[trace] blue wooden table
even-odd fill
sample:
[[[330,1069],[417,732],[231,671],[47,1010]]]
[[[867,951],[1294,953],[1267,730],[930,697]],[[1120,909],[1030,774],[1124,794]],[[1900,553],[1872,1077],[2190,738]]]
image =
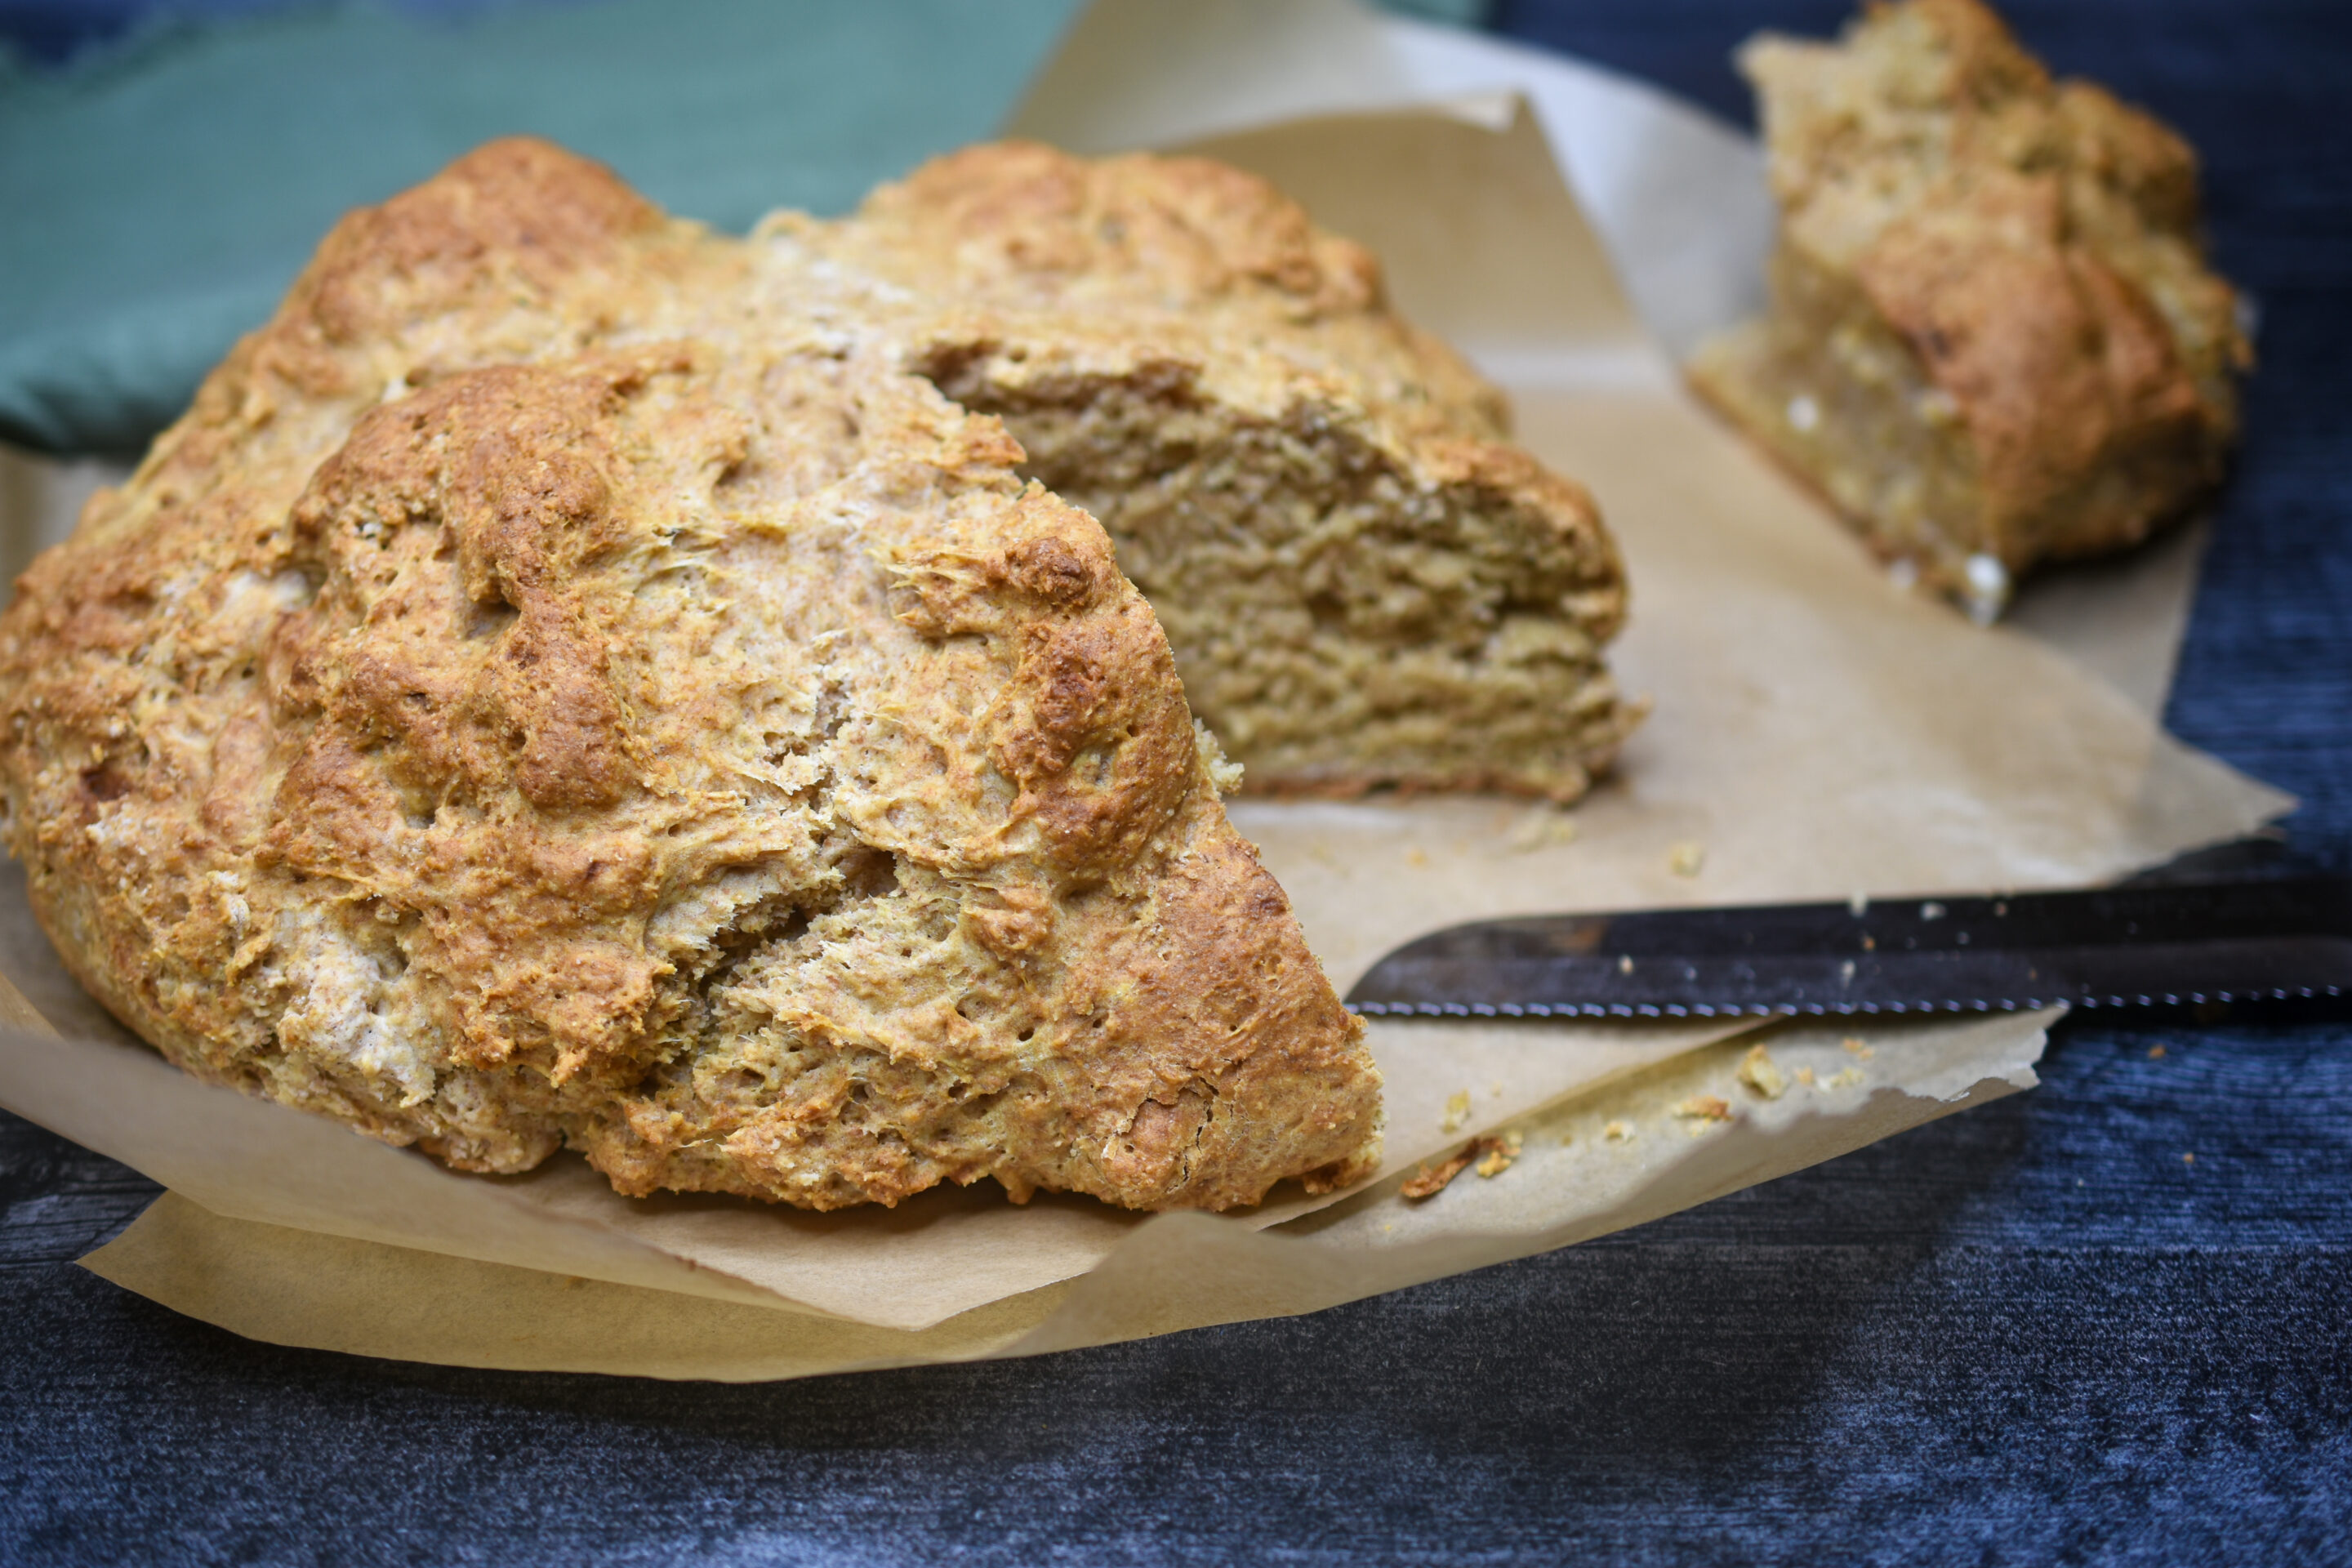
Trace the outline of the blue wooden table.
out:
[[[179,1318],[71,1267],[152,1195],[140,1177],[18,1121],[0,1121],[0,1563],[1531,1562],[2352,1562],[2352,1026],[2128,1025],[2100,1018],[2061,1026],[2039,1089],[1606,1241],[1318,1314],[1020,1363],[739,1388],[458,1371],[272,1349]],[[2204,149],[2220,261],[2262,300],[2262,370],[2251,386],[2246,447],[2207,565],[2168,718],[2180,735],[2304,797],[2295,846],[2337,867],[2352,865],[2352,9],[2273,0],[2033,0],[2013,18],[2061,68],[2095,71],[2179,124]],[[1843,9],[1829,4],[1524,2],[1500,7],[1501,29],[1636,70],[1744,117],[1725,50],[1759,20],[1824,32]]]

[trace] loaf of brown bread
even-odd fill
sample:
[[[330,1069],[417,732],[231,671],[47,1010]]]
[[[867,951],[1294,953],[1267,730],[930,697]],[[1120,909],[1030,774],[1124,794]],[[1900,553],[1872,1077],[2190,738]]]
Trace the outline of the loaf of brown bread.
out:
[[[569,1144],[629,1192],[710,1189],[822,1208],[898,1199],[945,1180],[1074,1190],[1137,1207],[1245,1205],[1287,1176],[1327,1187],[1366,1173],[1378,1154],[1379,1076],[1276,887],[1219,805],[1232,771],[1190,714],[1168,642],[1092,518],[1019,475],[1024,455],[995,416],[958,407],[911,363],[897,286],[667,219],[603,170],[540,142],[508,142],[335,228],[271,322],[239,345],[123,488],[94,500],[72,539],[35,563],[0,625],[0,807],[42,921],[82,983],[182,1067],[483,1172],[519,1172]]]
[[[2198,176],[2191,149],[2159,122],[2085,81],[2054,81],[1979,0],[1905,0],[1871,5],[1839,42],[1824,45],[1765,35],[1745,47],[1739,64],[1757,88],[1780,226],[1769,313],[1703,346],[1689,369],[1695,384],[1772,454],[1825,495],[1897,567],[1954,595],[1982,619],[1998,615],[2018,576],[2039,562],[2124,548],[2191,505],[2217,481],[2237,423],[2234,375],[2251,362],[2232,289],[2206,266],[2198,229]]]

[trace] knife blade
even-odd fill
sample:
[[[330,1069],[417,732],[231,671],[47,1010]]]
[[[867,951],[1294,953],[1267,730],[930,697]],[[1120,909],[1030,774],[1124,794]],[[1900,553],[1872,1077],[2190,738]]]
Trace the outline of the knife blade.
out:
[[[1347,996],[1350,1010],[1372,1017],[1689,1017],[1906,1014],[2032,1010],[2059,1003],[2085,1007],[2152,1006],[2343,996],[2352,992],[2352,880],[2305,876],[2074,891],[1628,911],[1486,921],[1448,928],[1416,940],[1379,960]]]

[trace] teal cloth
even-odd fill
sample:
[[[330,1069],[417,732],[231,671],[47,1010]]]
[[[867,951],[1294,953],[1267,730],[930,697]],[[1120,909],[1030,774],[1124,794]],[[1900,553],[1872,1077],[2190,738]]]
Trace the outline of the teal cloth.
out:
[[[325,230],[343,211],[411,185],[472,145],[504,133],[532,132],[601,159],[671,211],[736,229],[778,205],[835,213],[934,152],[990,135],[1079,8],[1076,0],[593,0],[433,19],[368,5],[310,7],[225,23],[163,28],[51,73],[0,59],[0,437],[51,452],[134,452],[184,406],[197,382],[240,333],[262,322]]]

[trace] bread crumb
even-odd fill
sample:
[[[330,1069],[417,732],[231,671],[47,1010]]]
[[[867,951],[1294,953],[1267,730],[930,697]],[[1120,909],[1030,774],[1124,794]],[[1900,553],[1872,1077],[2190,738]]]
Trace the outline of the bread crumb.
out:
[[[1450,1132],[1459,1130],[1466,1121],[1469,1116],[1471,1104],[1471,1092],[1465,1089],[1453,1094],[1446,1103],[1441,1124],[1441,1131]]]
[[[1408,850],[1405,858],[1408,863],[1415,867],[1426,867],[1429,863],[1429,857],[1423,849],[1416,847]]]
[[[1523,1150],[1523,1135],[1515,1131],[1505,1135],[1476,1138],[1437,1165],[1424,1163],[1401,1186],[1401,1194],[1408,1200],[1418,1201],[1435,1195],[1475,1162],[1480,1177],[1491,1179],[1508,1168]]]
[[[1477,1174],[1484,1179],[1491,1179],[1507,1170],[1523,1151],[1523,1136],[1513,1131],[1497,1137],[1484,1138],[1476,1141],[1476,1147],[1483,1152],[1475,1167]]]
[[[2181,1157],[2184,1164],[2193,1165],[2196,1159],[2194,1152],[2184,1152]]]
[[[1244,777],[1244,767],[1226,759],[1217,736],[1196,716],[1193,721],[1196,747],[1206,767],[1212,785],[1221,797],[1233,795],[1240,790]]]
[[[1522,815],[1509,835],[1507,844],[1512,850],[1524,853],[1572,843],[1578,835],[1575,820],[1558,806],[1545,804],[1535,806]]]
[[[1803,1066],[1796,1069],[1795,1077],[1798,1082],[1810,1087],[1815,1084],[1815,1071],[1811,1066]]]
[[[1620,1120],[1612,1120],[1604,1126],[1603,1134],[1608,1141],[1618,1142],[1628,1141],[1633,1137],[1633,1130],[1625,1122]]]
[[[1874,1056],[1874,1048],[1857,1037],[1848,1037],[1842,1041],[1842,1046],[1844,1050],[1860,1059],[1866,1060]]]
[[[1706,853],[1704,845],[1696,841],[1681,841],[1671,846],[1668,852],[1668,868],[1675,875],[1689,879],[1698,875],[1703,866]]]
[[[1788,1079],[1779,1065],[1770,1058],[1765,1046],[1759,1043],[1752,1047],[1746,1054],[1738,1071],[1737,1077],[1752,1090],[1767,1100],[1778,1100],[1785,1090]]]
[[[1705,1135],[1709,1130],[1731,1120],[1731,1111],[1727,1103],[1717,1096],[1693,1096],[1675,1107],[1675,1114],[1690,1121],[1687,1131],[1693,1139]]]
[[[2148,1058],[2159,1060],[2165,1058],[2168,1054],[2167,1047],[2160,1044],[2150,1047],[2147,1053]]]
[[[1402,1185],[1401,1194],[1406,1199],[1415,1201],[1425,1199],[1441,1191],[1470,1163],[1478,1148],[1478,1141],[1474,1141],[1440,1163],[1433,1165],[1425,1163]]]
[[[1865,1081],[1865,1075],[1856,1068],[1850,1067],[1824,1079],[1822,1086],[1832,1090],[1853,1085],[1859,1085]]]

